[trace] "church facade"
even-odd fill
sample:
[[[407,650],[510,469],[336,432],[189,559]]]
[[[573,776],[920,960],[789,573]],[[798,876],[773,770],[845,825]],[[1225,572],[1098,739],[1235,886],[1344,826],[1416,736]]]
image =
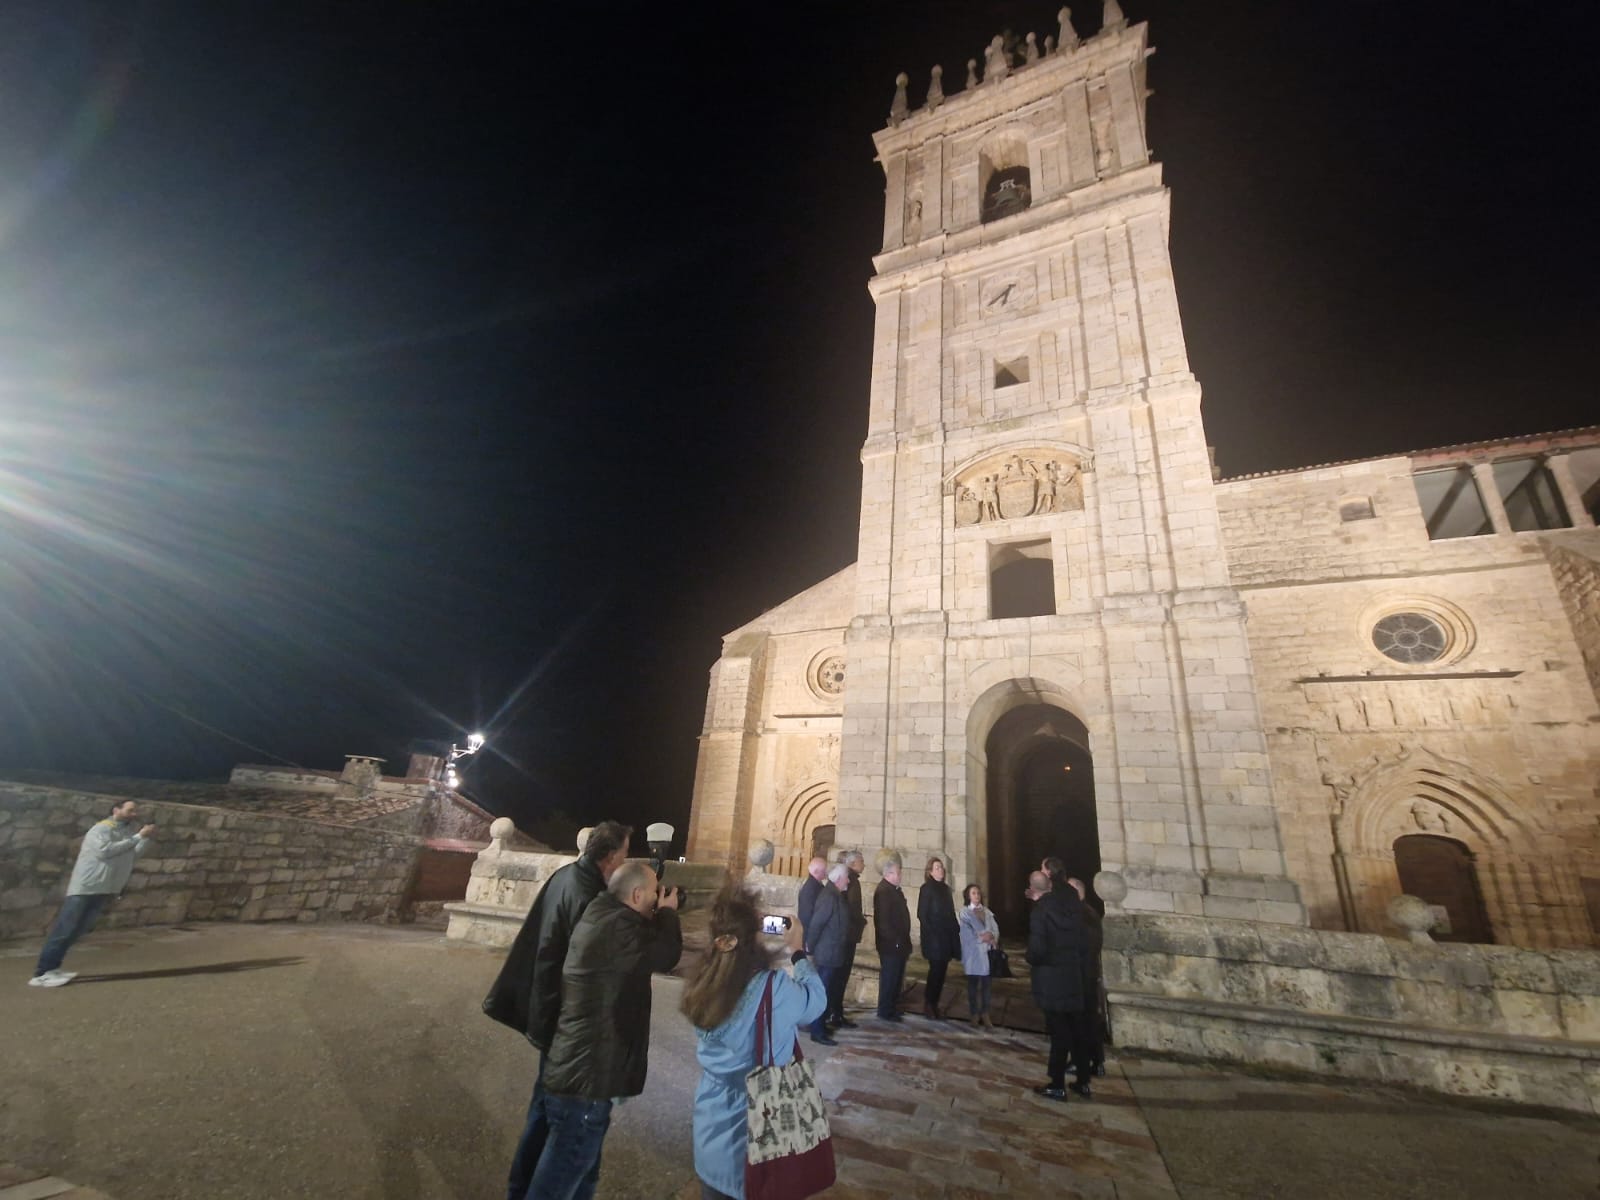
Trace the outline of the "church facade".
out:
[[[912,111],[902,75],[888,126],[874,136],[886,179],[883,245],[870,286],[876,310],[857,563],[727,635],[710,680],[687,849],[691,859],[741,869],[753,840],[775,844],[774,870],[800,875],[811,853],[836,845],[899,852],[913,886],[928,854],[948,859],[952,883],[982,883],[1004,924],[1019,926],[1027,871],[1054,853],[1082,878],[1113,869],[1128,883],[1127,909],[1383,932],[1387,901],[1407,891],[1435,906],[1437,937],[1538,946],[1600,946],[1600,558],[1600,428],[1226,480],[1214,479],[1168,251],[1169,194],[1145,141],[1147,32],[1108,7],[1106,27],[1084,43],[1065,25],[1058,43],[1015,57],[995,39],[980,82],[945,98],[936,75],[923,107]]]

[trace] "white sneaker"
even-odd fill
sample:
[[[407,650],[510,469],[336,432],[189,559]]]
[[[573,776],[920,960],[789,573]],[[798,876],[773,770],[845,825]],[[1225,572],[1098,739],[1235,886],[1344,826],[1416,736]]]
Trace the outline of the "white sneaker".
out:
[[[75,973],[65,972],[58,970],[53,970],[32,978],[28,981],[30,986],[41,987],[58,987],[67,984],[75,977]]]

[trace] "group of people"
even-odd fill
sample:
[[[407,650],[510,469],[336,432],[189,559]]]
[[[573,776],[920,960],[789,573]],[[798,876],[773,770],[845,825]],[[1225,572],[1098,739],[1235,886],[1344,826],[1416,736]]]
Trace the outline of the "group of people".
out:
[[[489,1015],[519,1030],[542,1053],[527,1116],[508,1177],[507,1200],[590,1200],[598,1182],[603,1145],[615,1106],[642,1092],[647,1075],[652,973],[672,971],[682,954],[678,891],[662,887],[649,864],[627,859],[631,829],[607,820],[594,828],[579,859],[555,872],[539,894],[483,1007]],[[836,1044],[833,1032],[857,1027],[844,1013],[845,988],[867,923],[861,901],[862,855],[848,851],[834,865],[814,858],[783,943],[790,970],[779,969],[754,892],[730,882],[712,903],[707,958],[684,991],[680,1007],[697,1031],[701,1075],[694,1102],[694,1161],[704,1200],[744,1199],[748,1075],[757,1065],[757,1017],[771,983],[771,1065],[792,1062],[801,1028],[820,1044]],[[1059,860],[1051,858],[1029,879],[1028,897],[1034,901],[1027,952],[1035,999],[1046,1016],[1050,1042],[1047,1083],[1036,1090],[1045,1097],[1090,1096],[1089,1080],[1102,1061],[1098,1022],[1099,919]],[[978,884],[967,885],[958,913],[941,857],[927,863],[918,904],[921,950],[929,963],[924,1015],[938,1021],[949,963],[961,957],[973,1025],[990,1028],[990,951],[999,947],[999,928]],[[877,1017],[902,1022],[898,1001],[912,945],[909,909],[900,886],[900,863],[889,860],[873,898],[880,971]]]
[[[1100,969],[1102,938],[1100,914],[1088,903],[1083,881],[1068,876],[1062,859],[1050,857],[1030,877],[1026,895],[1032,903],[1027,954],[1034,1000],[1045,1016],[1051,1040],[1047,1083],[1036,1090],[1050,1099],[1065,1099],[1069,1090],[1089,1099],[1091,1075],[1103,1072],[1104,1008]],[[918,897],[919,945],[927,964],[923,1015],[932,1020],[944,1020],[943,997],[950,962],[959,957],[966,980],[969,1019],[974,1026],[991,1029],[993,954],[1000,942],[998,925],[979,884],[967,884],[957,908],[942,857],[929,857]],[[843,1000],[857,945],[866,927],[860,892],[861,853],[849,850],[831,868],[821,856],[811,860],[796,903],[807,946],[823,979],[829,1002],[809,1028],[813,1042],[835,1045],[834,1032],[856,1026],[844,1015]],[[900,887],[900,863],[892,859],[885,863],[874,896],[874,931],[880,966],[876,1016],[891,1023],[903,1020],[897,1006],[911,949],[909,909]],[[1075,1072],[1072,1085],[1064,1080],[1069,1066]]]

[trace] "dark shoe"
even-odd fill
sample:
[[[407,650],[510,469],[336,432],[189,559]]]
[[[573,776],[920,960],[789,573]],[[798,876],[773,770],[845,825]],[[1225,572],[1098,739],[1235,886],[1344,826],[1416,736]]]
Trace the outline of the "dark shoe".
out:
[[[859,1028],[859,1023],[844,1017],[838,1017],[833,1023],[837,1029],[854,1029]]]
[[[1106,1073],[1106,1068],[1104,1062],[1095,1064],[1093,1070],[1093,1074],[1098,1077],[1105,1077]]]
[[[904,1018],[900,1013],[896,1012],[890,1013],[879,1013],[878,1017],[882,1020],[897,1023],[903,1022]]]
[[[1075,1082],[1068,1085],[1068,1090],[1086,1100],[1092,1099],[1092,1093],[1090,1085],[1086,1082]]]
[[[819,1036],[813,1033],[810,1040],[815,1044],[829,1046],[834,1046],[838,1045],[837,1040],[828,1035]]]
[[[1064,1101],[1068,1098],[1066,1091],[1060,1088],[1047,1085],[1033,1089],[1034,1093],[1045,1098],[1057,1101]]]

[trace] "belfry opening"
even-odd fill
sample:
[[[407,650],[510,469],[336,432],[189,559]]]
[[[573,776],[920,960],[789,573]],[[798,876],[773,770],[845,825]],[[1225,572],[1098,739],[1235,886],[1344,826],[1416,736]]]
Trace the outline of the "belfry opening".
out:
[[[1005,935],[1020,935],[1026,931],[1027,905],[1023,895],[1029,873],[1048,855],[1063,859],[1068,873],[1089,885],[1101,866],[1092,763],[1087,728],[1068,711],[1048,703],[1029,703],[1009,710],[995,722],[986,741],[988,874],[991,905]]]

